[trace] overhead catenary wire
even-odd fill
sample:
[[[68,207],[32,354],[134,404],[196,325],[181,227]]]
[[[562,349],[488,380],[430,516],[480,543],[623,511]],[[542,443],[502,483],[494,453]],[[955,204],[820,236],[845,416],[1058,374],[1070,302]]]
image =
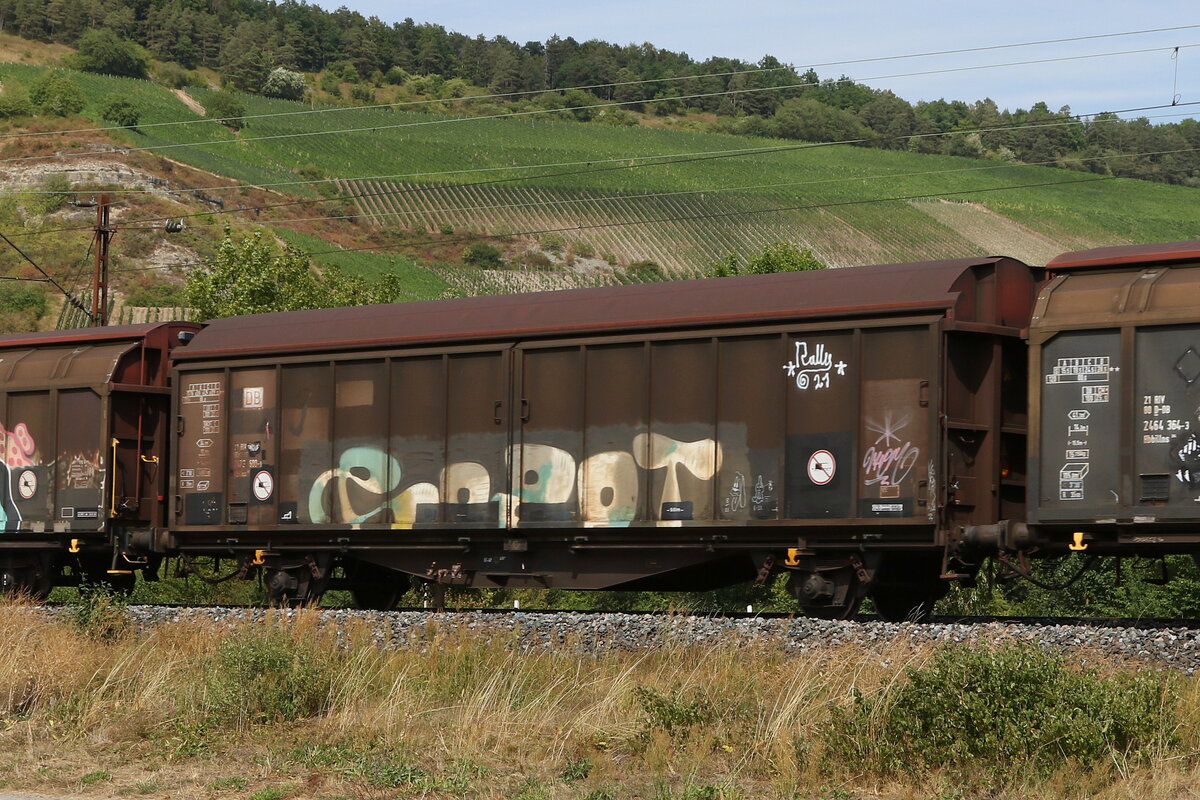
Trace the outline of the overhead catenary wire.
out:
[[[617,156],[579,161],[545,162],[534,164],[475,167],[459,169],[296,180],[273,182],[242,183],[175,189],[104,189],[109,194],[133,195],[142,194],[195,196],[208,192],[307,186],[342,182],[395,180],[465,175],[520,170],[583,166],[620,162],[642,161],[721,153],[765,153],[795,149],[793,144],[765,147],[715,151],[692,151],[642,156]],[[1085,124],[1088,119],[1110,114],[1118,114],[1187,107],[1200,105],[1200,100],[1178,103],[1166,103],[1122,109],[1069,114],[1070,120],[1053,124]],[[920,134],[926,136],[946,136],[1005,130],[1018,130],[1027,125],[1040,125],[1045,123],[1018,122],[1011,125],[985,129],[958,129]],[[58,189],[21,189],[19,193],[24,195],[61,194]],[[1178,118],[1187,115],[1179,113],[1152,116],[1146,119]],[[881,137],[870,141],[885,141],[888,137]],[[54,231],[71,230],[76,228],[61,228]],[[310,202],[323,202],[334,197]]]
[[[797,70],[795,65],[783,65],[778,67],[769,67],[611,82],[466,96],[458,98],[441,98],[347,107],[334,107],[238,116],[243,120],[413,107],[448,102],[469,102],[526,96],[557,92],[579,91],[640,85]],[[1060,38],[894,55],[811,63],[801,65],[806,70],[834,66],[874,63],[1067,43],[1190,30],[1200,28],[1200,24],[1193,24]],[[18,132],[0,134],[0,139],[45,136],[152,128],[222,122],[222,117],[140,124],[135,126],[109,126],[51,131]],[[864,78],[858,80],[877,80],[881,78]],[[840,79],[832,83],[841,83],[847,79]],[[1173,47],[1177,57],[1179,48]],[[1157,48],[1152,48],[1142,52],[1151,52]]]
[[[763,154],[799,151],[865,143],[869,141],[905,141],[954,135],[1073,126],[1083,124],[1078,119],[1031,123],[1015,123],[1011,125],[951,131],[900,135],[875,139],[858,138],[835,141],[709,152],[656,161],[641,160],[636,163],[623,163],[632,159],[622,159],[608,165],[560,172],[515,176],[447,185],[461,187],[487,186],[546,178],[558,178],[659,166],[668,166]],[[259,214],[280,208],[389,196],[400,196],[428,191],[428,186],[407,186],[393,189],[338,194],[328,198],[314,198],[284,201],[256,206],[128,220],[124,223],[129,226],[173,220],[241,213]],[[51,229],[46,232],[61,232],[86,229],[80,227]],[[30,231],[20,236],[38,235],[43,231]],[[646,156],[642,159],[664,158],[668,157]],[[1176,117],[1182,114],[1167,114],[1162,117]]]
[[[1176,149],[1046,160],[1038,162],[988,164],[984,166],[900,173],[884,173],[846,178],[834,178],[736,186],[707,187],[699,189],[599,196],[538,201],[383,212],[361,212],[342,215],[327,215],[293,218],[281,217],[268,220],[255,220],[258,225],[290,225],[310,222],[385,218],[406,216],[417,217],[433,214],[507,210],[523,208],[541,208],[667,198],[694,195],[703,195],[777,188],[789,188],[834,183],[841,183],[988,171],[1071,162],[1076,163],[1157,156],[1200,151],[1200,146]],[[457,183],[431,187],[420,187],[420,191],[458,188]],[[191,224],[195,228],[224,226],[228,223],[212,223]],[[150,230],[151,226],[129,224],[125,229]]]
[[[977,188],[952,191],[901,195],[853,200],[780,206],[767,208],[679,215],[611,222],[582,224],[496,233],[478,234],[437,240],[440,245],[492,239],[504,239],[538,235],[678,222],[711,220],[794,211],[812,210],[859,205],[927,199],[1025,189],[1116,181],[1120,176],[1094,176],[1080,179],[1017,184],[1006,186]],[[360,252],[388,252],[413,246],[411,242],[309,251],[300,251],[300,255],[310,258]],[[155,266],[128,268],[125,272],[204,266],[204,261],[178,263],[167,266]]]
[[[450,124],[533,117],[575,111],[582,111],[633,105],[650,105],[663,102],[733,95],[750,94],[818,86],[818,84],[804,82],[770,87],[752,87],[701,93],[664,98],[606,102],[554,109],[537,109],[485,115],[385,124],[377,124],[347,128],[274,134],[251,137],[217,139],[198,142],[179,142],[123,148],[121,153],[152,152],[182,148],[234,144],[341,134],[360,133]],[[916,77],[1017,66],[1035,65],[1165,51],[1172,48],[1157,47],[1133,50],[1038,59],[1032,60],[929,70],[844,80],[846,82],[855,82]],[[3,158],[0,163],[17,163],[50,159],[63,159],[98,155],[94,150],[82,150],[57,153]],[[1179,49],[1200,47],[1200,43],[1177,45]]]
[[[866,138],[819,143],[803,143],[755,148],[635,157],[613,158],[595,162],[572,162],[589,168],[570,171],[506,177],[489,180],[443,185],[466,188],[558,177],[568,177],[637,168],[672,165],[762,154],[769,154],[868,142]],[[308,198],[254,206],[128,220],[124,223],[129,226],[141,226],[145,224],[251,212],[257,218],[262,212],[281,208],[379,197],[400,196],[431,191],[429,186],[406,186],[400,188],[340,194],[325,198]],[[1083,124],[1082,118],[1093,115],[1083,114],[1064,120],[1031,123],[1025,122],[993,127],[881,137],[870,141],[897,141],[945,136],[1069,126]],[[9,234],[14,238],[75,231],[93,230],[93,226],[67,226]],[[1151,118],[1166,118],[1184,116],[1178,113],[1159,115]],[[373,178],[344,180],[379,180]],[[597,167],[596,163],[610,165]]]
[[[19,254],[22,258],[36,269],[44,277],[40,278],[23,278],[16,276],[5,278],[9,280],[23,280],[49,283],[61,292],[70,304],[85,312],[90,320],[95,318],[81,301],[77,299],[71,291],[66,288],[48,273],[4,234],[0,231],[0,238]]]

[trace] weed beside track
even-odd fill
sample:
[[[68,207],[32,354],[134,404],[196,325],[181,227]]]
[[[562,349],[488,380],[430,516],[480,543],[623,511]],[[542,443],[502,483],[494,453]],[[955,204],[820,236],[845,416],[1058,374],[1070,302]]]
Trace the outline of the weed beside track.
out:
[[[1187,781],[1200,745],[1200,687],[1176,671],[1154,671],[1089,657],[1088,662],[1021,644],[898,644],[890,652],[856,642],[791,652],[777,638],[702,645],[671,641],[656,649],[586,652],[568,647],[516,647],[517,631],[488,638],[431,624],[411,632],[413,647],[384,647],[370,624],[350,619],[335,628],[321,624],[319,612],[271,612],[259,623],[193,620],[144,628],[114,626],[110,615],[94,604],[86,613],[59,614],[55,620],[18,606],[0,606],[0,780],[9,788],[102,796],[300,798],[654,798],[658,800],[729,798],[965,797],[1175,797]]]

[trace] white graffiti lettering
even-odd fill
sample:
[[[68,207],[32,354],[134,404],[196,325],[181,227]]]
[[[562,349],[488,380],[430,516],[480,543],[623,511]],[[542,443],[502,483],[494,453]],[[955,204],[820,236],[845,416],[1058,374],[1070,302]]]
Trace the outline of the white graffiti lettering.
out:
[[[848,365],[840,360],[834,365],[832,355],[823,343],[818,343],[810,350],[808,341],[796,341],[794,359],[783,366],[788,378],[794,378],[797,388],[803,390],[828,388],[831,384],[831,371],[836,371],[836,375],[843,376]]]

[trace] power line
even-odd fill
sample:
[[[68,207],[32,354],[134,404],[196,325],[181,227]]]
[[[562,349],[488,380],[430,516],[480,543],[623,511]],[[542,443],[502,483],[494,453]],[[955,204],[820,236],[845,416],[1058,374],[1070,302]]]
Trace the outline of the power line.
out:
[[[70,303],[88,315],[89,319],[95,319],[92,313],[75,296],[34,261],[2,232],[0,232],[0,238],[6,243],[39,272],[45,277],[39,278],[29,278],[11,277],[7,280],[22,280],[36,282],[45,282],[49,283],[59,290]]]
[[[348,128],[212,140],[186,143],[180,142],[121,149],[121,154],[236,143],[244,143],[340,134],[372,132],[437,125],[528,117],[633,105],[645,105],[663,102],[804,88],[821,85],[810,82],[767,87],[752,87],[663,98],[599,103],[556,109],[539,109],[469,117],[460,117]],[[862,78],[858,82],[934,75],[1018,66],[1023,66],[1111,57],[1161,51],[1162,47],[1040,59],[1033,60],[930,70]],[[63,153],[14,157],[0,159],[0,163],[9,163],[96,155],[96,151],[74,151]],[[1178,49],[1200,48],[1200,44],[1179,45]],[[834,83],[856,81],[848,78]]]
[[[1067,180],[1018,184],[1008,186],[892,196],[876,198],[783,206],[759,209],[744,209],[735,211],[680,215],[625,221],[587,224],[476,235],[438,240],[439,245],[478,241],[482,239],[501,239],[555,233],[561,233],[656,224],[730,218],[793,211],[813,210],[858,205],[937,198],[1032,188],[1043,188],[1064,185],[1105,182],[1118,179],[1118,176],[1102,176]],[[307,258],[359,252],[388,252],[412,246],[411,243],[390,245],[376,245],[301,252]],[[185,267],[204,266],[204,261],[175,263],[169,267],[151,266],[122,270],[127,272]]]
[[[386,174],[365,176],[311,179],[262,183],[243,183],[191,188],[169,189],[106,189],[106,193],[132,195],[141,194],[198,195],[207,192],[249,189],[273,189],[279,187],[307,186],[348,181],[376,181],[427,178],[532,169],[542,169],[669,158],[717,153],[730,153],[735,151],[695,151],[645,156],[621,156],[583,161],[547,162],[536,164],[477,167],[449,170]],[[1200,100],[1181,103],[1169,103],[1097,112],[1071,114],[1068,118],[1082,122],[1088,118],[1108,114],[1120,114],[1200,105]],[[19,194],[61,194],[58,190],[21,189]],[[745,148],[736,151],[747,153],[770,152],[778,148],[773,147]],[[979,132],[971,129],[937,132],[944,135]],[[1149,119],[1161,119],[1185,116],[1184,114],[1155,115]],[[82,228],[59,228],[52,231],[78,230]],[[1013,130],[1029,123],[1014,123]]]
[[[619,163],[608,166],[532,175],[525,175],[446,185],[466,188],[548,178],[557,178],[659,166],[670,166],[762,154],[770,154],[866,143],[873,140],[858,138],[831,142],[809,143],[706,153],[650,162],[634,163]],[[126,225],[238,213],[258,213],[279,208],[385,196],[398,196],[428,191],[427,187],[416,186],[374,191],[349,193],[327,198],[287,201],[246,208],[198,212],[182,215],[155,217],[128,221]],[[902,135],[880,138],[875,141],[902,141],[943,136],[1063,127],[1083,124],[1078,120],[1062,120],[1045,123],[1015,123],[1011,125],[953,131]],[[24,235],[37,235],[41,231],[34,231]],[[1180,114],[1169,114],[1162,117],[1174,117]],[[68,229],[54,229],[60,232]]]
[[[1196,152],[1200,146],[1167,150],[1048,160],[1018,164],[1006,163],[950,169],[860,176],[852,178],[836,178],[751,185],[633,194],[624,194],[531,202],[449,207],[387,212],[363,212],[341,215],[328,215],[294,218],[277,218],[265,221],[255,220],[260,225],[290,225],[318,221],[335,221],[409,216],[416,217],[435,214],[508,210],[527,208],[541,208],[623,201],[632,201],[766,189],[914,177],[1010,169],[1026,166],[1042,166],[1064,162],[1079,163]],[[213,223],[190,226],[194,228],[215,227],[224,223]],[[134,224],[126,228],[147,230],[153,228]],[[456,188],[455,184],[447,184],[444,188]],[[423,192],[433,187],[422,187]]]
[[[413,107],[449,102],[465,102],[536,95],[548,93],[651,84],[751,74],[761,74],[783,71],[798,71],[791,64],[778,67],[759,68],[594,84],[467,96],[456,98],[439,98],[349,107],[334,107],[238,116],[240,121],[293,116]],[[1199,24],[1147,29],[965,48],[804,64],[805,69],[833,66],[841,66],[990,51],[1179,31],[1200,28]],[[0,134],[0,139],[133,130],[183,125],[220,123],[225,118],[202,118],[193,120],[181,120],[126,126],[115,126],[69,129],[57,131],[38,131]],[[1150,52],[1155,49],[1130,52]],[[863,80],[878,80],[882,78],[868,78]],[[839,79],[835,84],[845,82]]]
[[[492,239],[566,232],[673,222],[696,221],[774,213],[898,201],[904,201],[1029,188],[1040,188],[1053,186],[1114,180],[1117,176],[1102,176],[1098,178],[1086,178],[1061,181],[1021,184],[1012,186],[895,196],[891,197],[776,207],[772,208],[661,217],[652,219],[570,226],[547,229],[482,235],[462,240],[467,241],[483,238]],[[311,257],[348,252],[373,251],[389,251],[406,245],[392,245],[348,248],[309,252],[304,255]]]
[[[1051,122],[1023,122],[993,127],[881,137],[873,140],[856,139],[819,143],[804,143],[756,148],[609,159],[596,162],[572,162],[588,167],[576,170],[509,177],[445,185],[465,188],[550,178],[566,177],[648,167],[673,165],[763,154],[771,154],[874,141],[903,141],[915,139],[1072,126],[1083,124],[1083,117],[1095,115],[1083,114]],[[424,186],[407,186],[383,190],[342,194],[327,198],[293,200],[250,207],[200,211],[187,214],[145,218],[125,221],[127,226],[147,227],[143,224],[238,213],[252,213],[257,217],[261,212],[280,208],[368,198],[422,193],[431,189]],[[94,229],[90,226],[74,226],[30,231],[11,235],[14,238]],[[1183,114],[1162,114],[1150,118],[1172,118]],[[597,162],[611,166],[594,167]],[[507,168],[484,168],[488,170]]]

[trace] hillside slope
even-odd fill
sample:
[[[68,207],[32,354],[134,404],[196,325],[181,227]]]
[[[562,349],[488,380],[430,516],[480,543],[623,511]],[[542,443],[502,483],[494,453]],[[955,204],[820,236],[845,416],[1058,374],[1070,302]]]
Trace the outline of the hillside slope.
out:
[[[298,196],[312,201],[310,215],[325,217],[339,247],[388,247],[423,258],[452,259],[472,237],[505,237],[500,246],[514,263],[545,249],[546,232],[551,232],[551,249],[616,267],[648,259],[679,275],[697,274],[731,251],[744,256],[766,244],[786,239],[808,247],[829,266],[1003,253],[1038,263],[1063,249],[1195,237],[1195,189],[1004,163],[844,146],[797,147],[794,142],[652,128],[585,124],[539,117],[492,119],[362,108],[323,108],[244,94],[248,120],[240,133],[198,115],[213,92],[192,88],[192,105],[155,83],[69,72],[90,99],[84,114],[96,120],[104,97],[133,97],[143,111],[139,130],[107,133],[135,151],[148,151],[234,182],[276,187],[271,196]],[[61,140],[6,140],[0,159],[55,152],[45,163],[68,165],[84,159],[118,161],[131,157],[86,144],[89,135]],[[223,192],[225,213],[195,224],[218,230],[228,222],[293,226],[282,212],[255,209],[245,190]],[[45,68],[20,64],[0,64],[0,81],[31,85]],[[593,280],[576,268],[559,283],[574,286]],[[327,178],[328,184],[278,185],[307,179]],[[539,266],[563,270],[560,258]],[[502,280],[484,290],[507,290]]]

